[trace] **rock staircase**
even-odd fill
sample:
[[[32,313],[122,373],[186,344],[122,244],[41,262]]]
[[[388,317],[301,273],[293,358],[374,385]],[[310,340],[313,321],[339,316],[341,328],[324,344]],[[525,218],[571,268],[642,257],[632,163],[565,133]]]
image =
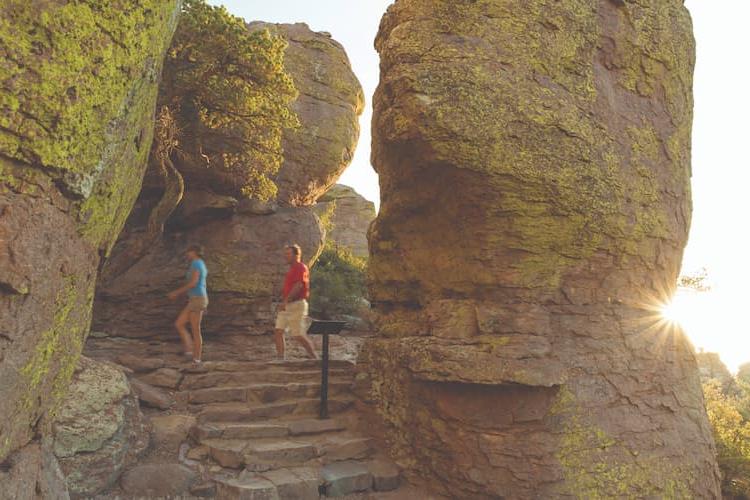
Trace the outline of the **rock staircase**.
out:
[[[354,364],[346,361],[331,361],[329,374],[329,419],[318,420],[320,385],[320,361],[305,360],[276,362],[231,361],[207,362],[198,367],[184,365],[181,369],[183,375],[174,394],[175,404],[171,411],[186,412],[196,417],[196,422],[180,449],[180,459],[184,465],[201,471],[202,481],[191,489],[192,494],[227,499],[314,499],[375,492],[371,498],[383,498],[383,494],[399,489],[400,483],[399,469],[379,452],[375,441],[358,430],[358,419],[351,390],[354,382]]]

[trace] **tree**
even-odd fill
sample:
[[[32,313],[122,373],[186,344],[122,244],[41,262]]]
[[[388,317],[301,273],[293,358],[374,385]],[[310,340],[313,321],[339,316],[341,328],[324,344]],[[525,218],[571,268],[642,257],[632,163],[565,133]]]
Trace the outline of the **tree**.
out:
[[[747,393],[740,397],[728,396],[722,392],[719,382],[715,380],[711,380],[703,384],[704,396],[708,417],[712,427],[717,449],[717,457],[722,476],[722,490],[726,498],[750,498],[750,422],[741,412],[747,404]]]
[[[323,250],[311,269],[311,311],[316,315],[327,318],[343,315],[355,315],[360,312],[367,295],[367,286],[366,282],[367,264],[366,259],[356,256],[346,247],[337,245],[333,240],[327,239]],[[333,229],[333,217],[336,207],[336,201],[328,202],[327,210],[319,216],[322,226],[326,233],[330,234]]]
[[[691,289],[696,291],[703,292],[710,291],[711,287],[709,284],[708,273],[706,268],[702,268],[694,273],[680,276],[678,280],[678,287]]]
[[[201,0],[185,0],[183,13],[166,60],[159,101],[173,111],[181,136],[179,141],[185,173],[189,176],[191,167],[212,170],[226,181],[222,187],[225,193],[267,199],[275,196],[276,188],[271,178],[278,170],[283,160],[281,143],[282,129],[298,127],[299,123],[289,106],[297,95],[292,79],[284,70],[283,63],[287,42],[265,30],[249,31],[243,20],[228,13],[224,7],[211,7]]]
[[[133,238],[126,248],[110,261],[107,272],[110,276],[120,275],[137,262],[163,233],[165,223],[180,203],[186,184],[199,183],[223,194],[267,200],[275,196],[276,187],[272,179],[283,161],[282,130],[300,125],[289,105],[298,97],[292,79],[284,70],[283,62],[287,41],[264,30],[249,31],[243,20],[228,13],[224,7],[209,6],[202,0],[184,0],[180,20],[165,61],[158,99],[159,109],[149,167],[160,178],[164,188],[162,196],[150,213],[147,230]]]

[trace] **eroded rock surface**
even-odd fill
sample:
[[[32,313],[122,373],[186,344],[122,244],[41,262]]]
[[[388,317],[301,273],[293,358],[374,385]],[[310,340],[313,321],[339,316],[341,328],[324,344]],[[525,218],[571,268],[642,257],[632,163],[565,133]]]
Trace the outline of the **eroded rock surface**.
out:
[[[371,296],[379,316],[380,339],[368,342],[362,359],[371,378],[371,400],[386,424],[393,451],[411,473],[457,498],[719,497],[719,480],[694,352],[682,333],[659,322],[658,307],[675,285],[690,218],[690,149],[694,47],[689,15],[682,1],[642,2],[576,1],[446,1],[402,0],[389,7],[375,44],[381,55],[381,82],[375,97],[373,160],[381,181],[382,208],[371,232]]]
[[[200,242],[205,248],[205,258],[209,272],[208,277],[209,309],[202,326],[207,335],[252,333],[263,334],[273,328],[273,312],[272,301],[277,300],[286,268],[283,256],[283,247],[295,241],[302,246],[305,261],[309,262],[316,257],[322,248],[324,233],[311,208],[295,208],[289,207],[266,216],[237,214],[225,219],[217,219],[187,231],[169,233],[142,259],[125,273],[102,284],[98,294],[95,309],[95,327],[113,335],[128,337],[176,336],[172,324],[184,303],[170,301],[165,295],[184,283],[184,274],[187,267],[183,254],[186,246],[193,242]]]
[[[352,71],[345,49],[327,33],[313,32],[305,23],[289,24],[275,24],[255,22],[249,25],[249,29],[268,28],[288,41],[284,64],[286,71],[292,76],[299,95],[292,108],[299,118],[301,125],[299,129],[285,131],[283,138],[284,160],[276,180],[279,190],[277,199],[281,205],[305,206],[311,205],[333,185],[352,160],[359,136],[359,126],[358,119],[364,108],[364,96],[360,83]]]
[[[0,437],[0,462],[37,434],[46,434],[41,417],[64,396],[88,331],[97,270],[103,256],[109,252],[137,196],[151,143],[154,107],[161,62],[177,21],[178,1],[123,1],[94,8],[87,2],[9,0],[0,11],[0,257]],[[0,490],[12,488],[3,480]]]
[[[67,395],[53,421],[53,449],[63,471],[70,494],[75,497],[87,497],[99,493],[112,485],[126,466],[145,450],[149,443],[148,430],[144,423],[137,399],[130,387],[124,373],[110,364],[81,357],[78,369],[74,376]]]
[[[320,198],[315,206],[316,213],[320,216],[329,216],[332,228],[326,236],[327,240],[331,240],[337,244],[349,248],[356,256],[365,257],[369,255],[367,235],[369,227],[376,216],[374,203],[366,199],[349,186],[338,184],[330,189]]]

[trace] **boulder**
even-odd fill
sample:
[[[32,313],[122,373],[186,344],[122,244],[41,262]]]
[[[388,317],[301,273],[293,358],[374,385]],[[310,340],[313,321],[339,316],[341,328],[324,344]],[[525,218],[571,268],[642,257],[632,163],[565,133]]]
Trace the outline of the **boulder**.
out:
[[[176,415],[163,415],[152,417],[151,422],[153,429],[153,440],[155,445],[164,447],[171,452],[176,452],[181,444],[186,440],[191,429],[196,423],[196,417],[189,415]]]
[[[180,371],[173,368],[161,368],[153,372],[145,375],[137,377],[142,381],[150,385],[175,390],[182,379],[182,375]]]
[[[375,43],[381,57],[381,80],[374,99],[373,163],[380,176],[383,204],[370,232],[371,299],[377,314],[379,336],[366,342],[359,365],[371,378],[370,396],[387,428],[393,454],[411,475],[439,487],[452,498],[499,498],[720,497],[715,449],[705,412],[694,351],[682,331],[661,321],[657,312],[675,286],[690,221],[690,150],[694,45],[689,14],[681,0],[655,2],[497,1],[400,0],[388,8]]]
[[[326,238],[338,245],[346,247],[351,250],[353,254],[362,257],[368,257],[369,253],[367,235],[369,227],[376,216],[375,204],[360,195],[352,188],[348,186],[337,184],[330,189],[320,198],[315,206],[315,210],[319,217],[329,217],[331,229]]]
[[[299,129],[286,131],[283,136],[284,161],[275,180],[279,190],[277,198],[280,205],[306,206],[311,205],[334,184],[352,160],[359,136],[359,116],[364,108],[364,96],[360,83],[352,71],[345,49],[327,33],[313,32],[305,23],[289,24],[275,24],[254,22],[247,25],[250,30],[266,28],[286,39],[289,44],[285,54],[284,67],[293,79],[300,96],[291,107],[297,115],[301,124]]]
[[[171,394],[165,391],[134,378],[135,379],[131,379],[131,385],[139,400],[145,405],[154,408],[165,410],[169,409],[174,405],[175,401]]]
[[[129,498],[144,498],[177,497],[188,491],[199,479],[197,473],[182,465],[158,463],[152,464],[139,465],[125,472],[120,481],[120,485],[125,493]]]
[[[202,225],[186,232],[168,234],[141,260],[122,275],[100,285],[96,299],[94,325],[105,326],[113,336],[175,338],[173,322],[184,305],[184,298],[175,303],[168,300],[165,295],[182,284],[187,266],[182,251],[191,242],[200,242],[205,248],[205,259],[208,269],[208,281],[209,307],[203,323],[203,331],[208,335],[239,334],[265,334],[273,328],[274,311],[272,302],[278,300],[286,268],[283,251],[285,245],[295,242],[302,246],[304,259],[309,265],[317,256],[322,248],[324,232],[311,208],[283,208],[268,216],[256,216],[240,213],[216,223]]]
[[[131,390],[125,374],[109,364],[81,357],[67,395],[57,412],[52,423],[53,437],[53,450],[65,476],[68,489],[74,497],[88,497],[101,492],[114,484],[125,466],[134,460],[149,445],[148,433],[135,396]]]
[[[153,115],[162,60],[176,25],[179,1],[124,1],[99,9],[81,2],[9,0],[0,11],[0,102],[4,103],[0,125],[0,322],[3,326],[0,349],[0,461],[30,440],[35,433],[45,434],[47,429],[37,426],[41,416],[64,397],[89,327],[96,274],[102,257],[109,253],[139,192],[152,139]]]

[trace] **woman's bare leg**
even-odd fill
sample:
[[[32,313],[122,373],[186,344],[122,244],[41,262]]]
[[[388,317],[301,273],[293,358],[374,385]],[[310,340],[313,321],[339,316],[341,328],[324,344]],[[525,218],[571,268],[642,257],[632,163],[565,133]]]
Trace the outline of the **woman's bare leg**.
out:
[[[180,313],[174,323],[174,325],[178,332],[182,342],[184,348],[184,352],[193,352],[193,347],[191,337],[187,330],[186,326],[190,319],[190,313],[186,306]]]
[[[203,314],[202,310],[197,312],[190,312],[189,315],[191,325],[193,345],[193,359],[198,360],[202,360],[202,344],[201,323]]]
[[[315,351],[314,346],[310,338],[306,334],[301,336],[296,336],[294,337],[304,348],[312,359],[319,359]]]

